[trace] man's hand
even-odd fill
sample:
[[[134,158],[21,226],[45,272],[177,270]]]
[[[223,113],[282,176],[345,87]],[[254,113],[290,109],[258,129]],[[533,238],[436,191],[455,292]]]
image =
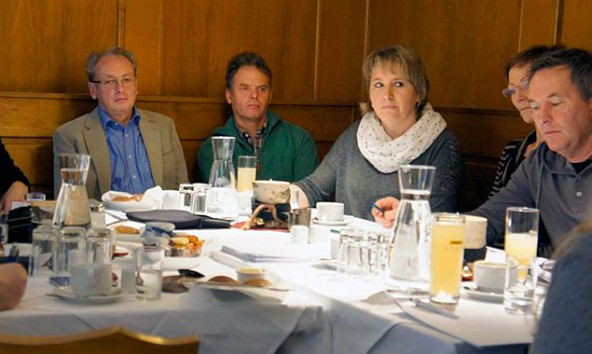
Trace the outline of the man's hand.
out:
[[[374,217],[376,222],[381,223],[385,228],[389,228],[393,226],[395,218],[400,202],[399,200],[393,197],[386,197],[376,201],[374,204],[379,208],[383,210],[381,211],[374,207],[372,209],[372,213]]]
[[[0,311],[12,309],[18,305],[25,291],[27,282],[27,274],[24,268],[19,263],[9,263],[0,265]]]
[[[12,201],[21,201],[25,200],[26,195],[28,191],[28,187],[23,183],[19,181],[15,181],[4,194],[0,200],[0,212],[7,211],[11,211]]]

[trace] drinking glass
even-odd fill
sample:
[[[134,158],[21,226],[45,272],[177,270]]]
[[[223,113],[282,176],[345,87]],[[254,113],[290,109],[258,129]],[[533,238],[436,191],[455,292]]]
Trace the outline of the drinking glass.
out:
[[[26,194],[26,199],[24,199],[28,202],[37,201],[44,201],[46,200],[46,196],[44,193],[36,192],[31,192]]]
[[[193,183],[194,190],[191,196],[191,213],[196,214],[202,214],[206,213],[207,209],[207,201],[208,185],[201,183]]]
[[[191,197],[194,190],[194,185],[190,183],[182,183],[179,185],[180,201],[180,209],[188,211],[190,211],[191,205]]]
[[[253,190],[252,182],[256,180],[257,164],[257,160],[256,156],[238,156],[238,178],[237,190],[238,192],[251,191]]]
[[[53,258],[55,250],[57,237],[57,231],[50,225],[41,225],[33,230],[31,250],[28,267],[28,272],[30,276],[37,275],[50,276],[53,272]]]
[[[453,214],[439,213],[434,215],[434,221],[432,227],[431,262],[430,293],[430,301],[439,303],[450,304],[457,304],[460,293],[461,274],[463,263],[464,244],[465,232],[465,221],[463,216]]]
[[[85,239],[86,229],[81,227],[73,226],[68,226],[62,228],[57,235],[56,247],[54,248],[53,261],[53,267],[55,275],[60,276],[68,276],[70,272],[70,268],[72,264],[79,263],[82,256],[85,250]]]
[[[9,231],[9,227],[8,222],[9,216],[8,212],[4,213],[0,213],[0,246],[3,250],[5,244],[9,241],[8,237]]]
[[[161,298],[162,288],[162,266],[165,256],[164,249],[156,246],[145,246],[136,250],[137,269],[136,282],[136,298],[140,300],[151,301],[158,300]]]
[[[532,264],[536,259],[538,236],[539,213],[538,209],[521,207],[509,207],[506,213],[505,243],[506,261],[506,282],[504,292],[504,307],[509,313],[526,314],[532,313],[533,307],[536,284],[536,277],[531,273]]]

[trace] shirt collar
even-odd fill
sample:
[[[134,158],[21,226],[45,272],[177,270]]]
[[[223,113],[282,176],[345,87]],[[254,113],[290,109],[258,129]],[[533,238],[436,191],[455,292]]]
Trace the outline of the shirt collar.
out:
[[[253,139],[249,133],[245,131],[241,131],[237,124],[235,119],[233,119],[232,121],[235,129],[238,133],[239,136],[246,141],[249,145],[253,146]],[[256,138],[261,139],[264,137],[267,131],[268,120],[267,117],[263,125],[256,133]]]
[[[103,108],[99,105],[98,108],[102,127],[106,130],[108,126],[120,126],[120,124],[111,118]],[[139,113],[136,109],[137,108],[133,107],[132,116],[130,123],[139,126],[139,124],[141,117]]]

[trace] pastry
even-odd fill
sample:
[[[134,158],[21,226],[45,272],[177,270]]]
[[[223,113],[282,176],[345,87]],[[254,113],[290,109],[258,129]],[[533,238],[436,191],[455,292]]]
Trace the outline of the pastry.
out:
[[[119,234],[132,235],[138,235],[140,234],[140,230],[136,228],[130,226],[122,225],[117,225],[119,226],[115,226],[114,229],[115,233]]]
[[[251,279],[245,282],[244,285],[267,288],[271,287],[274,285],[268,280],[263,278],[259,278],[257,279]]]
[[[138,202],[142,200],[143,195],[141,194],[132,194],[134,195],[125,196],[121,195],[113,197],[112,200],[112,201],[117,202]]]
[[[240,283],[238,281],[227,276],[216,276],[207,281],[213,283],[223,284],[230,285],[240,285]]]

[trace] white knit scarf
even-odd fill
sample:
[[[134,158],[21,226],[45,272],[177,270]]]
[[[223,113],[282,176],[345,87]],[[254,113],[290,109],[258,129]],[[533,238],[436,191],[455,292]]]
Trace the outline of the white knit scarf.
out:
[[[358,146],[363,156],[377,169],[383,173],[391,173],[396,171],[401,166],[409,163],[426,151],[442,132],[446,127],[446,123],[439,113],[435,112],[429,103],[423,110],[423,115],[418,119],[416,123],[401,136],[393,140],[387,135],[380,122],[373,112],[366,113],[361,121],[357,131],[357,136]]]

